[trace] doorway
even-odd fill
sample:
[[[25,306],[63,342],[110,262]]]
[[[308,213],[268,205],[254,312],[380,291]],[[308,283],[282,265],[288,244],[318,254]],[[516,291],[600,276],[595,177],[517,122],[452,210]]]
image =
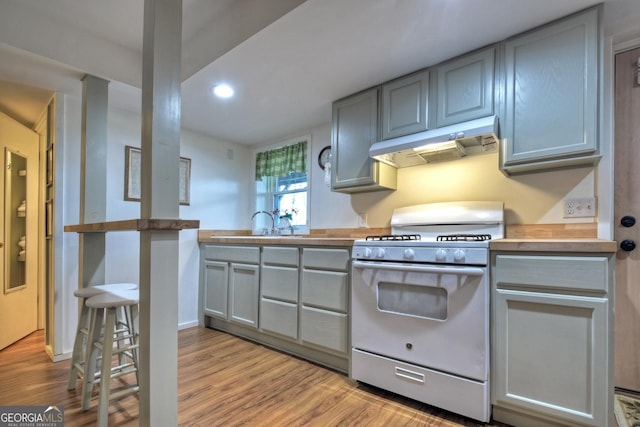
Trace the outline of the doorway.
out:
[[[636,118],[640,117],[640,47],[615,54],[615,162],[614,191],[614,215],[615,220],[614,239],[621,245],[616,255],[615,332],[615,384],[616,388],[640,392],[640,249],[635,248],[640,242],[640,176],[637,172],[637,166],[640,159],[640,121]]]
[[[39,236],[38,232],[39,216],[38,204],[39,196],[39,138],[37,134],[3,113],[0,113],[0,156],[3,162],[3,167],[0,173],[0,189],[3,195],[3,203],[0,209],[0,276],[2,280],[2,288],[0,292],[0,350],[36,330],[38,326],[38,256]]]

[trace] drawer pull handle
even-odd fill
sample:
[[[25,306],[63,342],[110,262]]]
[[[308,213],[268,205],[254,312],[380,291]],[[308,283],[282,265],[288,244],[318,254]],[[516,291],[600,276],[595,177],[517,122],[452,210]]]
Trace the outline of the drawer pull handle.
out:
[[[395,367],[395,373],[398,377],[412,381],[417,383],[424,384],[425,382],[425,378],[424,374],[419,373],[404,369],[399,367]]]

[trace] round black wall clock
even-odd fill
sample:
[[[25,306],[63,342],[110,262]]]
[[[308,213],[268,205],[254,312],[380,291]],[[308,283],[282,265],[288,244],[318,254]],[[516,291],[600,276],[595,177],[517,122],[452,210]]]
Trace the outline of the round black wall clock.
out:
[[[318,163],[320,167],[324,170],[325,168],[325,164],[331,161],[331,146],[325,146],[320,152],[318,158]]]

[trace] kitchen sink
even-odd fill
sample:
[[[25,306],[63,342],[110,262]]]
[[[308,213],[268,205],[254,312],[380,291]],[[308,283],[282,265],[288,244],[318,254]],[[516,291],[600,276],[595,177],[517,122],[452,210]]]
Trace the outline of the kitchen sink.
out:
[[[266,239],[264,240],[272,239],[301,238],[310,237],[306,235],[235,235],[231,236],[219,235],[212,235],[209,237],[214,238],[237,239]]]

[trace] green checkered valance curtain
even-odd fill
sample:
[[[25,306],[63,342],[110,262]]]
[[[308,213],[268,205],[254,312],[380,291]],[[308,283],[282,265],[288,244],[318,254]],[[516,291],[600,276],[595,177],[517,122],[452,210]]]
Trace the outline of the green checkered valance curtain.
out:
[[[306,159],[307,141],[301,141],[294,144],[271,150],[257,153],[256,158],[256,164],[255,177],[256,181],[261,181],[263,177],[279,177],[286,176],[292,172],[297,172],[306,173]]]

